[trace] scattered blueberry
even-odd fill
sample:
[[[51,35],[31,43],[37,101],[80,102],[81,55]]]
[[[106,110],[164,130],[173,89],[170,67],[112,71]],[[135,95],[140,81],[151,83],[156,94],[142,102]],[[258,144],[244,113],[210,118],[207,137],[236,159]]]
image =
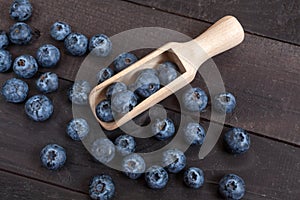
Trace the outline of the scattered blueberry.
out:
[[[49,144],[43,148],[40,154],[40,158],[43,166],[48,169],[51,170],[57,170],[61,168],[65,164],[66,160],[66,152],[64,148],[56,144]]]
[[[225,199],[236,200],[242,199],[245,193],[245,184],[242,178],[234,174],[230,174],[226,175],[220,180],[219,185],[219,192]]]
[[[155,165],[147,169],[147,170],[145,174],[145,179],[148,186],[149,187],[153,189],[161,189],[165,187],[168,181],[168,174],[166,170],[163,167]]]
[[[96,114],[99,120],[103,121],[104,122],[112,122],[114,119],[113,113],[111,108],[111,104],[109,100],[104,100],[100,102],[96,107]]]
[[[134,54],[130,53],[123,53],[119,55],[114,61],[114,66],[116,71],[119,72],[123,70],[134,63],[138,60],[136,56]]]
[[[126,83],[125,85],[123,82],[116,82],[112,84],[107,88],[106,94],[106,98],[108,99],[112,99],[110,98],[117,93],[124,91],[128,90],[127,89]]]
[[[201,187],[204,183],[204,174],[202,170],[198,168],[194,167],[192,167],[188,169],[184,172],[184,183],[189,187],[194,188],[196,189]]]
[[[13,65],[13,69],[17,76],[21,77],[22,78],[31,78],[37,73],[38,69],[38,65],[34,57],[33,57],[29,55],[22,55],[18,57],[17,57],[14,62]]]
[[[172,149],[165,151],[163,154],[163,160],[162,162],[163,164],[170,173],[177,173],[179,172],[185,167],[186,163],[186,158],[183,152],[177,149]]]
[[[0,72],[4,72],[8,71],[11,67],[12,63],[12,58],[11,54],[7,51],[2,49],[0,49]]]
[[[36,54],[37,60],[40,66],[48,68],[54,67],[58,62],[60,59],[60,52],[58,48],[50,44],[46,44],[46,45],[41,46],[38,50]]]
[[[155,135],[156,138],[160,140],[165,140],[173,136],[175,132],[175,128],[174,124],[172,120],[168,118],[164,119],[158,119],[160,118],[156,119],[155,119],[151,126],[151,128],[153,135]]]
[[[184,135],[186,140],[188,144],[198,145],[202,145],[204,141],[206,133],[204,128],[198,123],[197,123],[192,122],[188,123],[184,130]]]
[[[160,89],[160,83],[159,79],[156,75],[149,73],[141,73],[138,77],[135,83],[136,91],[137,94],[143,98],[146,98],[153,94]]]
[[[6,100],[7,101],[13,103],[19,103],[24,102],[28,94],[29,88],[27,83],[19,79],[13,78],[8,80],[4,83],[1,93]]]
[[[132,91],[128,90],[124,90],[126,91],[122,91],[113,95],[111,99],[111,106],[112,110],[116,112],[121,114],[125,114],[132,110],[137,104],[137,98],[135,94]]]
[[[1,30],[0,31],[0,49],[5,49],[9,44],[9,40],[5,31]]]
[[[52,115],[53,111],[53,106],[52,102],[49,98],[44,95],[36,95],[27,100],[27,101],[25,104],[25,111],[29,118],[30,118],[35,121],[44,121],[48,119]]]
[[[91,90],[91,87],[88,81],[82,80],[78,80],[80,81],[75,81],[74,83],[69,90],[68,93],[69,100],[73,103],[77,105],[86,105],[88,102],[88,97]]]
[[[112,49],[112,43],[108,37],[106,35],[102,34],[96,34],[98,35],[94,35],[90,40],[89,45],[89,51],[93,51],[93,53],[97,56],[105,57],[108,56]]]
[[[109,200],[113,198],[115,191],[115,186],[111,177],[107,175],[100,175],[93,177],[93,178],[90,183],[89,188],[89,194],[92,200]]]
[[[14,0],[11,6],[10,7],[9,13],[11,18],[17,21],[25,21],[31,17],[33,8],[32,7],[31,3],[27,0]]]
[[[100,162],[105,164],[109,162],[114,158],[115,154],[115,147],[114,145],[109,139],[105,138],[101,138],[94,141],[91,148],[91,152],[95,159]]]
[[[58,76],[55,73],[51,72],[46,72],[40,76],[36,82],[37,88],[40,91],[44,93],[48,93],[56,91],[58,88],[58,84],[59,84],[58,80]]]
[[[230,152],[234,154],[240,154],[246,152],[250,147],[250,137],[249,135],[244,129],[240,128],[234,128],[230,130],[224,135],[224,141],[226,149]]]
[[[64,45],[68,53],[69,53],[74,56],[81,56],[85,54],[87,50],[88,44],[88,40],[86,36],[82,34],[78,33],[71,33],[66,37],[64,41]]]
[[[145,172],[146,166],[144,159],[138,154],[134,153],[127,156],[123,159],[122,166],[122,171],[131,179],[135,179],[139,178],[142,174],[143,173]]]
[[[176,69],[177,67],[174,63],[170,62],[166,61],[168,62],[166,62],[159,64],[158,69],[158,76],[161,84],[165,86],[166,85],[171,82],[177,78],[177,73]]]
[[[71,33],[71,29],[70,25],[66,24],[68,23],[62,22],[56,22],[51,26],[50,33],[51,37],[56,40],[58,41],[62,41],[63,40]]]
[[[227,93],[221,93],[215,96],[213,104],[214,104],[214,107],[218,112],[223,113],[229,113],[233,112],[233,111],[236,106],[236,100],[234,96],[230,93],[226,92]]]
[[[115,74],[113,70],[111,68],[107,67],[106,68],[102,68],[97,74],[97,76],[98,84],[99,84],[110,78]]]
[[[21,22],[17,22],[19,23],[16,23],[12,26],[10,27],[9,32],[9,37],[10,41],[14,44],[21,45],[25,45],[29,43],[31,41],[32,37],[32,30],[28,24]]]
[[[73,119],[68,123],[66,131],[70,138],[76,141],[79,141],[83,139],[88,135],[89,131],[89,126],[86,120],[82,118],[75,118],[77,119]]]
[[[200,111],[200,112],[204,110],[206,108],[208,100],[208,98],[205,92],[199,88],[190,88],[184,92],[182,99],[184,107],[189,111],[194,111],[192,112]]]
[[[136,143],[134,137],[133,137],[129,135],[122,135],[118,137],[117,137],[115,141],[116,149],[121,155],[125,156],[130,154],[134,152],[136,147]]]

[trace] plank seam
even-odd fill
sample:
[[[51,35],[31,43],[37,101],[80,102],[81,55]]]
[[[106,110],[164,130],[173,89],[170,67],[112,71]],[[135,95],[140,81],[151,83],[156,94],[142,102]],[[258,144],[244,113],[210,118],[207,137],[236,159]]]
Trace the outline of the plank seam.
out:
[[[245,129],[248,133],[259,137],[262,138],[264,138],[269,139],[273,141],[278,142],[289,145],[293,147],[295,147],[299,148],[300,146],[299,144],[297,144],[283,140],[276,138],[275,138],[261,134],[262,133],[258,133],[248,130]],[[210,123],[211,122],[218,124],[222,124],[220,122],[211,120],[204,118],[200,117],[200,120]],[[226,128],[233,128],[235,127],[228,124],[224,124],[222,125]],[[177,110],[169,108],[166,109],[169,110],[173,112],[179,113],[179,114],[181,113],[177,111]]]
[[[36,178],[28,176],[24,174],[19,173],[12,171],[2,168],[0,168],[0,171],[17,176],[27,179],[33,180],[38,182],[53,186],[63,189],[73,192],[82,194],[87,195],[89,194],[87,193],[85,193],[81,191],[73,189],[57,184],[49,182]]]
[[[150,6],[135,2],[134,2],[130,0],[119,0],[121,1],[129,3],[140,6],[157,10],[162,12],[167,13],[181,17],[183,17],[189,19],[195,20],[206,23],[211,24],[213,24],[213,22],[207,21],[202,19],[194,18],[196,17],[185,16],[185,15],[162,9]],[[245,33],[249,34],[250,35],[256,36],[268,39],[280,42],[292,45],[299,47],[300,47],[300,44],[295,43],[276,38],[272,38],[272,37],[261,34],[256,33],[248,30],[246,31],[245,29]]]

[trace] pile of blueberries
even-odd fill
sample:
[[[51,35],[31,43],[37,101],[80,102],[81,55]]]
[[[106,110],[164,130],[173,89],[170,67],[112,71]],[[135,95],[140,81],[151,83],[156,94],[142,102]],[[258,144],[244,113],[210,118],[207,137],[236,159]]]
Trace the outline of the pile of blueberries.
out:
[[[120,117],[125,114],[132,110],[137,104],[150,96],[156,92],[162,87],[166,85],[175,79],[176,79],[178,73],[176,69],[178,68],[174,63],[166,61],[162,63],[157,66],[157,69],[147,68],[149,69],[140,70],[138,73],[137,79],[131,84],[127,86],[124,82],[116,82],[109,86],[106,91],[106,99],[101,101],[96,107],[96,113],[98,117],[101,121],[107,122],[111,122],[116,118]],[[137,61],[137,57],[131,53],[123,53],[115,59],[114,63],[114,67],[116,70],[118,72],[126,68],[130,65]],[[99,84],[115,74],[114,70],[110,68],[104,68],[99,72],[98,76]]]
[[[23,103],[27,98],[29,88],[28,84],[22,80],[32,78],[38,71],[38,67],[53,68],[60,61],[60,50],[53,45],[49,44],[42,45],[37,51],[35,58],[30,55],[22,55],[16,58],[13,63],[11,54],[6,49],[10,44],[21,45],[29,44],[33,36],[33,32],[29,25],[23,22],[31,17],[33,8],[29,0],[14,0],[9,10],[11,18],[17,21],[9,30],[8,34],[4,31],[0,31],[0,73],[6,73],[12,68],[18,78],[13,78],[6,81],[2,87],[1,94],[8,103]],[[106,138],[101,138],[94,141],[92,145],[92,152],[95,159],[103,163],[109,163],[115,156],[115,151],[123,156],[122,165],[123,172],[131,179],[136,179],[144,175],[146,183],[150,188],[157,189],[164,188],[168,181],[168,173],[178,173],[186,167],[186,157],[180,149],[169,149],[163,153],[161,166],[156,165],[146,168],[146,164],[142,156],[135,152],[136,144],[134,137],[127,135],[121,135],[113,142]],[[118,81],[107,88],[106,93],[106,99],[97,104],[96,111],[99,120],[106,122],[110,122],[132,110],[136,105],[156,92],[162,87],[168,84],[179,76],[177,64],[168,61],[160,63],[155,69],[145,69],[138,72],[137,78],[130,86]],[[112,43],[106,35],[100,33],[94,36],[89,40],[84,34],[72,32],[70,25],[64,22],[56,22],[51,26],[50,33],[52,38],[58,41],[63,41],[67,53],[74,56],[84,56],[88,50],[97,56],[105,57],[112,51]],[[25,104],[25,112],[33,121],[44,121],[50,118],[54,109],[53,103],[45,94],[55,92],[58,88],[58,76],[52,72],[45,72],[36,81],[36,87],[42,94],[30,97]],[[49,170],[58,170],[65,164],[67,157],[65,149],[57,144],[49,144],[43,148],[40,154],[42,165]],[[247,132],[240,128],[233,128],[224,135],[224,142],[227,150],[233,154],[240,154],[246,152],[250,147],[250,138]],[[242,178],[234,174],[228,174],[222,178],[219,184],[219,192],[225,199],[241,199],[245,192],[245,184]],[[110,176],[102,174],[92,178],[89,192],[92,199],[108,200],[114,196],[115,186]],[[183,106],[187,111],[196,112],[201,112],[207,107],[208,97],[202,89],[196,87],[185,90],[182,97]],[[99,84],[128,67],[139,59],[133,54],[125,52],[119,55],[113,62],[113,68],[107,67],[100,70],[97,76]],[[170,139],[176,132],[174,122],[169,118],[158,118],[152,121],[151,128],[152,134],[160,141]],[[68,92],[68,98],[73,104],[84,105],[88,104],[88,97],[91,87],[88,81],[82,80],[74,83]],[[89,134],[89,126],[86,120],[82,118],[71,119],[67,126],[66,133],[75,141],[82,141]],[[186,123],[183,133],[187,143],[193,145],[202,145],[206,134],[205,129],[198,123]],[[215,110],[221,113],[232,113],[236,105],[235,97],[230,93],[217,94],[212,100]],[[190,167],[184,171],[183,181],[189,188],[200,188],[204,183],[204,173],[200,168]]]

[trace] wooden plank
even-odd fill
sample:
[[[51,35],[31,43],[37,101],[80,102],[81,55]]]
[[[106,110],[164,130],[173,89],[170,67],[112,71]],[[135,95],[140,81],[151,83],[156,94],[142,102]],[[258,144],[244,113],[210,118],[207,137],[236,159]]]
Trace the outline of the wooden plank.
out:
[[[126,1],[148,6],[172,13],[205,21],[212,23],[225,15],[234,15],[240,20],[244,27],[248,32],[296,44],[300,45],[300,23],[299,19],[300,11],[300,1],[270,1],[266,0],[246,1],[241,0],[233,1],[221,1],[223,2],[212,0],[190,0],[186,1],[178,0],[171,1],[165,0],[126,0]]]
[[[251,135],[252,143],[251,149],[247,154],[240,156],[232,156],[224,151],[221,140],[216,146],[208,157],[201,161],[197,157],[198,147],[192,147],[186,152],[188,166],[198,166],[204,170],[206,178],[206,185],[201,190],[192,190],[184,186],[182,182],[182,174],[170,175],[170,181],[167,187],[161,191],[152,190],[147,188],[143,179],[135,181],[127,179],[122,173],[95,162],[80,142],[75,142],[68,138],[65,133],[66,124],[72,117],[71,106],[66,97],[66,92],[72,82],[60,80],[60,88],[58,92],[49,95],[54,103],[54,114],[47,122],[37,123],[30,120],[25,116],[23,104],[15,105],[4,102],[3,98],[0,99],[0,168],[13,173],[22,174],[28,177],[83,193],[87,193],[90,178],[96,174],[105,173],[112,176],[116,185],[116,199],[187,199],[197,199],[201,198],[214,199],[219,198],[217,191],[217,183],[221,176],[227,173],[237,173],[245,179],[247,187],[246,199],[299,199],[300,195],[298,188],[300,173],[299,169],[300,159],[299,155],[300,149],[295,147],[261,137]],[[49,143],[58,143],[66,148],[68,157],[66,165],[59,172],[51,172],[40,166],[39,153],[43,146]],[[153,138],[137,140],[139,151],[150,152],[162,146],[167,142],[159,142]],[[181,116],[173,112],[168,113],[178,126]],[[0,75],[0,84],[14,74],[10,73]],[[37,93],[33,85],[33,79],[29,81],[31,90],[30,95]],[[122,132],[117,129],[110,137],[114,138]],[[207,122],[201,122],[205,128],[209,127]],[[147,121],[147,117],[143,116],[140,122]],[[95,121],[89,121],[90,125],[94,127]],[[127,188],[134,188],[134,192],[129,192]],[[82,112],[90,116],[91,112]],[[224,131],[229,130],[225,127]]]
[[[221,72],[227,89],[235,94],[238,100],[238,107],[234,115],[228,117],[226,123],[232,126],[240,126],[266,136],[299,145],[300,141],[298,134],[300,127],[299,121],[300,107],[297,101],[300,89],[299,78],[299,62],[300,48],[296,46],[247,34],[246,39],[239,47],[216,57],[214,59]],[[35,54],[37,47],[45,43],[52,43],[56,45],[63,51],[63,44],[52,40],[49,35],[49,28],[55,20],[64,20],[71,24],[74,31],[85,33],[89,37],[96,33],[104,33],[111,36],[125,30],[138,27],[157,26],[172,29],[194,37],[206,29],[210,24],[182,17],[121,1],[101,1],[91,0],[87,2],[72,0],[65,1],[59,0],[54,3],[53,1],[32,1],[35,8],[33,16],[28,23],[40,31],[40,37],[34,40],[31,45],[22,47],[12,46],[9,49],[14,56],[25,53]],[[61,63],[51,71],[58,73],[60,77],[70,80],[74,80],[78,69],[85,57],[75,58],[63,53]],[[7,29],[13,22],[5,12],[0,12],[0,18],[4,19],[0,25],[0,29]],[[4,8],[9,6],[10,1],[0,1]],[[169,100],[171,109],[176,109],[172,99]],[[195,85],[204,85],[200,82],[195,81]],[[209,112],[203,115],[208,120]],[[145,54],[139,53],[140,58]],[[49,71],[47,68],[40,71]]]
[[[117,192],[117,199],[126,196],[133,198],[146,196],[161,199],[178,198],[181,194],[184,198],[190,195],[194,198],[203,197],[217,198],[216,189],[217,180],[231,169],[245,178],[250,188],[247,199],[275,198],[284,199],[293,198],[298,199],[297,186],[299,168],[299,149],[280,143],[254,136],[255,151],[245,161],[226,155],[231,159],[221,160],[226,157],[221,146],[216,146],[221,150],[201,162],[197,161],[197,158],[189,158],[189,163],[203,167],[207,175],[208,184],[202,190],[192,191],[182,187],[181,177],[171,176],[172,181],[164,191],[159,192],[146,189],[143,180],[135,181],[129,181],[122,175],[101,165],[92,162],[90,156],[80,144],[70,141],[64,134],[65,125],[71,118],[71,110],[65,95],[67,88],[72,84],[62,81],[60,92],[50,95],[55,101],[56,111],[51,121],[44,123],[35,123],[27,119],[23,113],[23,105],[4,104],[3,99],[0,100],[1,136],[1,168],[63,186],[77,191],[86,192],[88,183],[91,176],[103,172],[111,174],[117,182],[117,188],[123,188]],[[299,85],[297,81],[299,77],[299,48],[278,42],[264,39],[255,36],[247,35],[244,47],[219,56],[216,61],[220,69],[228,89],[234,92],[243,105],[238,105],[238,112],[228,119],[231,125],[239,125],[266,135],[284,140],[299,145],[299,125],[296,121],[299,117],[299,108],[297,104]],[[44,2],[32,1],[36,9],[33,18],[28,22],[40,31],[41,36],[30,45],[21,48],[16,46],[9,48],[14,56],[24,53],[34,54],[39,45],[50,41],[61,48],[63,43],[57,43],[50,39],[48,31],[53,20],[64,20],[68,22],[78,31],[85,33],[89,36],[98,32],[103,32],[112,35],[126,29],[143,26],[162,26],[183,32],[191,36],[195,36],[206,28],[208,24],[184,18],[122,2],[111,4],[112,1],[104,1],[100,3],[96,1],[80,2],[82,1],[68,1]],[[57,173],[52,173],[40,167],[38,156],[40,149],[49,142],[56,142],[67,147],[70,160],[64,169]],[[74,58],[63,54],[62,61],[58,67],[53,70],[65,79],[74,80],[78,68],[83,58]],[[0,15],[3,20],[0,27],[6,29],[14,22],[9,19],[7,13],[1,11]],[[143,150],[157,143],[154,139],[140,145],[139,149]],[[123,189],[128,187],[137,188],[136,193],[129,194]],[[12,74],[1,74],[1,84]],[[248,164],[249,160],[253,161],[247,168],[241,167],[240,162]],[[1,1],[2,7],[8,7],[10,1]],[[192,148],[190,155],[197,155],[197,149]],[[31,81],[31,94],[37,93]],[[70,12],[64,12],[66,7],[73,8]],[[254,73],[253,77],[249,77],[250,73]],[[200,81],[193,84],[201,84]],[[94,8],[92,13],[90,7]],[[247,82],[251,82],[250,87]],[[237,120],[233,124],[232,120]]]
[[[48,200],[60,200],[64,199],[75,200],[80,200],[89,199],[88,195],[83,194],[64,189],[60,187],[55,186],[47,184],[34,180],[2,171],[0,171],[0,177],[1,175],[0,184],[0,192],[2,200],[10,200],[14,199],[25,200],[43,199]]]

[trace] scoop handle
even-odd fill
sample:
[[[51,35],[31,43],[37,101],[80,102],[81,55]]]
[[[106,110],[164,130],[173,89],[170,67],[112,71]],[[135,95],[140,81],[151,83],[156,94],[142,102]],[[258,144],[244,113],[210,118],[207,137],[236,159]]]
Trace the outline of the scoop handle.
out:
[[[225,16],[219,20],[214,24],[206,30],[206,31],[196,38],[193,40],[205,51],[209,58],[210,58],[236,46],[242,42],[244,38],[244,32],[243,28],[239,22],[235,17],[231,16]]]

